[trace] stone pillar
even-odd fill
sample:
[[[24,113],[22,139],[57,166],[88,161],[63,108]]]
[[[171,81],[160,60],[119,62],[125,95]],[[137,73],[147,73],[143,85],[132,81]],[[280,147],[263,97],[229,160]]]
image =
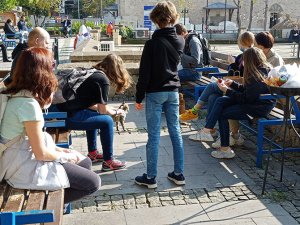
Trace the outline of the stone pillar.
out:
[[[121,35],[119,35],[119,28],[118,26],[114,26],[113,33],[113,40],[115,45],[117,46],[121,45]]]

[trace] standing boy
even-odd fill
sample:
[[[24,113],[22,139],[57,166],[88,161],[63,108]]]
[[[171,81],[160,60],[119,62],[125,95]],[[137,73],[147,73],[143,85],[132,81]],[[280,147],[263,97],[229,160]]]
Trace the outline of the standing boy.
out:
[[[156,5],[150,14],[150,18],[159,28],[153,33],[152,38],[146,42],[142,55],[139,72],[139,77],[137,85],[136,102],[136,110],[142,110],[142,101],[146,96],[146,103],[145,107],[148,133],[148,141],[146,147],[147,169],[147,174],[135,177],[135,182],[139,185],[143,185],[149,188],[156,188],[157,165],[160,135],[162,110],[166,117],[168,129],[173,147],[174,171],[167,174],[168,178],[176,184],[181,185],[185,184],[185,179],[183,174],[184,166],[184,153],[182,137],[180,132],[179,119],[179,100],[178,89],[180,85],[177,68],[179,60],[179,56],[183,51],[184,43],[183,39],[178,37],[173,26],[176,22],[179,16],[173,3],[169,1],[162,1]]]

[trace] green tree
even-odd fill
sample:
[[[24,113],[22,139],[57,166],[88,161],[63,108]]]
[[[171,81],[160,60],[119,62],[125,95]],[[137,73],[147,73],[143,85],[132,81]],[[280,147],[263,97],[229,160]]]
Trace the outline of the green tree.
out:
[[[47,16],[51,16],[53,12],[56,12],[61,1],[59,0],[50,0],[52,1],[46,0],[19,0],[19,5],[21,6],[34,16],[35,26],[43,26],[46,18]],[[41,24],[38,24],[38,18],[43,18]]]
[[[83,0],[83,13],[86,15],[95,17],[99,17],[104,16],[100,13],[102,13],[104,8],[116,2],[114,1],[116,0]]]
[[[16,4],[17,0],[0,0],[0,12],[6,11],[10,10],[16,6]]]

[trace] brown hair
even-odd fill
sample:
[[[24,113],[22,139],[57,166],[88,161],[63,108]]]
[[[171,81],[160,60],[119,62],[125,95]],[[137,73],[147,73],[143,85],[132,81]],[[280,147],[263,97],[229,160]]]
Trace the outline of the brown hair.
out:
[[[21,52],[20,56],[17,61],[16,67],[14,70],[13,78],[12,82],[8,85],[7,90],[2,93],[9,94],[14,94],[22,90],[26,90],[30,91],[35,98],[39,103],[42,109],[47,104],[51,103],[51,94],[56,91],[58,83],[56,77],[53,72],[53,60],[52,53],[44,48],[40,48],[34,47],[25,50]]]
[[[162,1],[158,3],[157,3],[153,10],[152,10],[150,14],[150,18],[153,22],[159,26],[159,28],[163,28],[169,25],[169,24],[174,25],[178,19],[179,18],[179,14],[177,12],[175,5],[170,1]]]
[[[112,85],[116,87],[116,91],[117,93],[121,93],[131,86],[132,82],[132,79],[125,67],[125,66],[121,57],[114,54],[109,54],[99,63],[94,66],[94,68],[103,71],[106,75],[112,84]]]
[[[174,26],[176,31],[177,36],[178,35],[182,35],[186,33],[187,33],[187,29],[186,28],[183,24],[179,23]]]
[[[255,35],[255,40],[258,46],[259,45],[260,45],[264,47],[265,48],[271,49],[273,47],[274,43],[274,38],[270,32],[261,32]]]
[[[259,70],[259,68],[266,68],[270,67],[270,65],[267,61],[266,57],[262,50],[256,47],[253,47],[248,49],[243,53],[244,67],[244,74],[243,72],[244,80],[244,84],[249,84],[251,79],[253,78],[258,81],[263,81],[264,77],[263,76]]]
[[[250,48],[253,47],[255,41],[255,37],[253,33],[248,31],[245,32],[240,35],[239,34],[238,40],[238,44],[242,46]]]

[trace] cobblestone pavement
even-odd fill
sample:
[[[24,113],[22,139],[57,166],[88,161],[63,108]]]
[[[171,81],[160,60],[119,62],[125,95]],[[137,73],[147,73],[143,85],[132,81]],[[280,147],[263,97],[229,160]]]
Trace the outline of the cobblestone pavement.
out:
[[[116,212],[124,212],[129,209],[133,210],[150,209],[163,206],[165,210],[170,206],[189,207],[193,205],[213,204],[218,205],[244,202],[248,204],[256,204],[263,203],[268,208],[268,203],[275,203],[283,208],[296,221],[300,222],[300,191],[298,170],[300,161],[296,154],[288,154],[284,171],[283,183],[279,181],[280,173],[280,156],[272,157],[266,187],[266,195],[262,196],[261,194],[264,169],[255,167],[256,137],[242,129],[242,133],[247,139],[242,147],[234,149],[236,153],[236,158],[229,160],[217,160],[210,156],[211,146],[204,142],[193,142],[188,140],[188,136],[204,125],[202,119],[187,125],[182,125],[182,134],[184,138],[185,154],[185,167],[186,185],[182,187],[175,186],[166,179],[167,172],[172,171],[172,146],[168,136],[165,119],[162,123],[158,169],[158,188],[154,190],[143,188],[134,184],[134,177],[146,172],[145,151],[145,146],[147,139],[147,133],[144,112],[136,112],[133,108],[133,103],[130,102],[130,112],[127,117],[125,132],[116,132],[114,141],[115,151],[115,156],[119,159],[127,161],[127,169],[113,172],[101,172],[101,164],[95,164],[92,169],[100,174],[103,185],[101,189],[92,195],[72,204],[73,210],[73,216],[65,216],[65,224],[73,224],[75,218],[82,217],[76,214],[82,215],[94,212],[103,213]],[[86,144],[84,133],[76,131],[73,135],[73,147],[80,150],[86,155]],[[265,224],[294,224],[291,222],[270,223]],[[192,105],[192,100],[187,100],[187,107]],[[116,107],[120,103],[112,102]]]

